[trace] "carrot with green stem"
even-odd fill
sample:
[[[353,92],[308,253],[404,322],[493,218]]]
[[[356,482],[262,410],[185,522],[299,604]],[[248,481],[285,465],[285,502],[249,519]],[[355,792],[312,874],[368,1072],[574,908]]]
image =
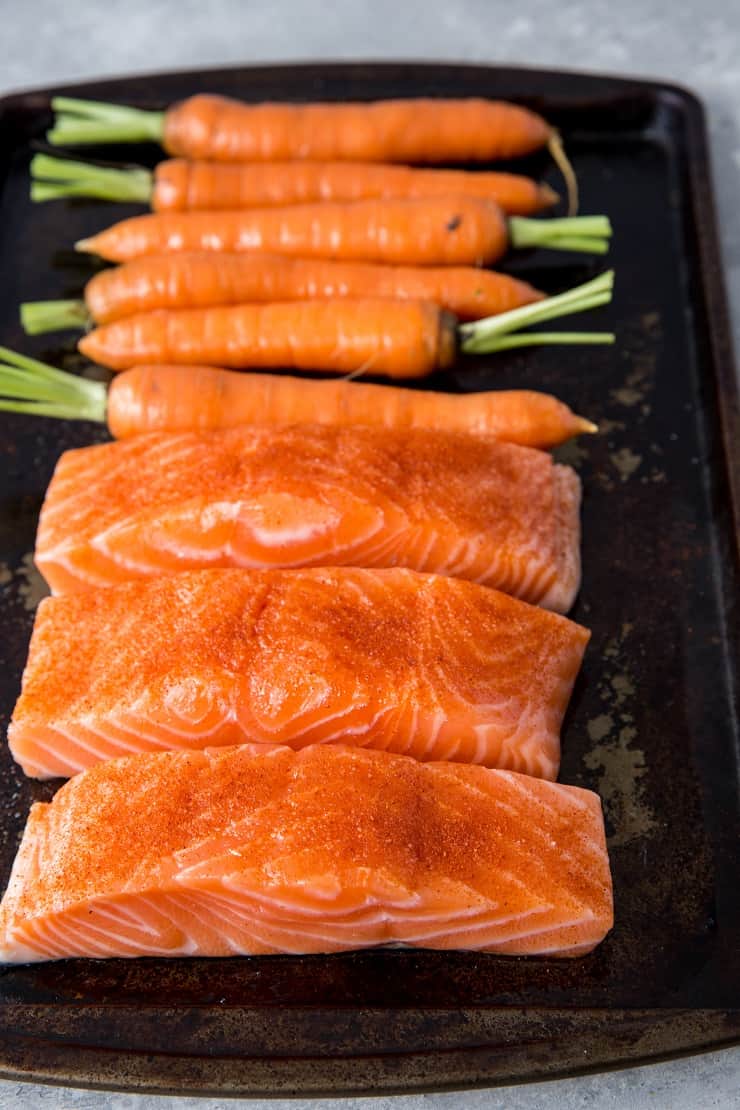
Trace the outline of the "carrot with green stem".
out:
[[[577,211],[577,184],[557,131],[538,114],[509,102],[480,99],[410,98],[361,103],[249,104],[214,95],[195,95],[160,112],[67,97],[52,98],[55,124],[46,137],[52,144],[61,146],[152,141],[161,144],[169,154],[189,159],[225,162],[283,161],[299,160],[408,163],[416,164],[481,163],[520,157],[547,146],[566,179],[571,215]]]
[[[68,197],[91,197],[105,200],[148,204],[154,212],[231,209],[277,206],[324,201],[344,201],[377,198],[467,195],[495,201],[507,214],[532,215],[554,206],[559,196],[548,186],[513,173],[418,168],[374,163],[319,162],[275,162],[232,164],[174,159],[162,161],[151,171],[142,167],[111,167],[64,159],[40,153],[31,160],[31,199],[36,202]]]
[[[127,317],[91,331],[78,342],[79,350],[94,361],[115,370],[148,363],[202,364],[243,369],[277,368],[325,371],[344,375],[376,374],[392,378],[417,378],[452,365],[458,353],[485,354],[524,345],[612,343],[612,333],[567,332],[521,332],[522,328],[603,305],[611,300],[614,273],[609,272],[564,294],[493,317],[459,325],[455,316],[431,302],[370,299],[286,302],[177,310],[161,310]]]
[[[599,254],[608,252],[611,227],[607,216],[587,216],[559,219],[531,219],[515,216],[507,217],[494,202],[473,198],[432,197],[420,199],[375,199],[350,202],[331,202],[259,209],[154,213],[130,218],[75,244],[76,250],[95,254],[118,263],[146,255],[186,251],[268,252],[297,257],[412,265],[492,265],[510,249],[539,247]]]
[[[163,308],[190,308],[276,301],[368,297],[430,300],[465,320],[496,314],[543,299],[545,295],[527,283],[504,274],[467,267],[405,267],[380,264],[297,259],[276,255],[199,252],[144,257],[98,272],[86,285],[84,299],[25,303],[20,310],[22,323],[28,335],[67,329],[89,328],[137,313]]]
[[[211,367],[158,365],[136,367],[117,374],[108,385],[72,375],[0,347],[0,410],[43,416],[106,423],[116,439],[145,433],[216,429],[247,424],[315,423],[344,425],[361,424],[394,428],[429,428],[489,435],[508,442],[547,450],[575,436],[598,431],[595,425],[549,394],[526,390],[508,390],[462,394],[453,394],[341,380],[311,380],[279,375],[240,373]]]

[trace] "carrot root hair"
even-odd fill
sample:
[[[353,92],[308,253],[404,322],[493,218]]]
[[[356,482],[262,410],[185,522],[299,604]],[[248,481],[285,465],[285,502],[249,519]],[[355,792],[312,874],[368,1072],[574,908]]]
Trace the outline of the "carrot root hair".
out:
[[[547,146],[549,152],[562,175],[566,186],[567,204],[567,216],[576,217],[579,207],[579,191],[577,177],[565,150],[560,133],[554,129],[550,135]]]

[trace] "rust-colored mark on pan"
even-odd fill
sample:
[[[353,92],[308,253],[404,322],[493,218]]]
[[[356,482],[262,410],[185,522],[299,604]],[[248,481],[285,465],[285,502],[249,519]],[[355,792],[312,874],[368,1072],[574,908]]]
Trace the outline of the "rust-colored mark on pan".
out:
[[[604,651],[604,672],[599,688],[604,711],[587,722],[587,730],[593,746],[584,759],[590,770],[600,771],[598,790],[602,797],[609,827],[613,830],[608,840],[611,847],[628,844],[641,837],[648,836],[656,826],[654,814],[646,799],[642,781],[647,769],[644,751],[634,744],[638,738],[633,707],[637,690],[632,674],[623,661],[623,645],[631,630],[631,624],[624,623],[619,635],[609,641]]]
[[[34,562],[33,553],[29,552],[22,559],[16,574],[19,580],[18,593],[25,609],[30,612],[34,612],[41,600],[49,594],[48,586],[37,569]]]
[[[626,482],[640,466],[642,462],[642,456],[634,452],[628,447],[624,447],[619,450],[611,453],[609,457],[615,468],[618,472],[622,482]]]

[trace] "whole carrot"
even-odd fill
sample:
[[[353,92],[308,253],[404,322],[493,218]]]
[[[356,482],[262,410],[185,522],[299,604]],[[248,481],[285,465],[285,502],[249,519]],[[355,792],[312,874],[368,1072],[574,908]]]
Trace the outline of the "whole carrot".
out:
[[[471,267],[408,267],[298,259],[278,255],[214,253],[205,252],[147,256],[99,272],[86,284],[84,300],[34,302],[21,305],[21,319],[28,334],[109,323],[133,314],[160,308],[189,308],[275,301],[368,297],[429,300],[455,313],[459,319],[474,319],[499,313],[543,299],[544,295],[526,283],[510,276]]]
[[[156,431],[206,430],[248,424],[322,423],[343,425],[364,424],[394,428],[421,427],[490,435],[504,441],[537,448],[551,448],[576,435],[595,432],[597,426],[573,413],[570,408],[551,395],[525,390],[492,391],[460,395],[346,381],[301,379],[282,375],[248,374],[202,366],[140,366],[115,375],[109,386],[72,375],[0,348],[0,410],[106,423],[113,437],[120,438]]]
[[[465,195],[493,200],[508,214],[531,215],[551,207],[559,198],[552,189],[527,177],[511,173],[417,168],[369,163],[323,162],[275,162],[231,164],[173,159],[160,162],[152,172],[142,167],[112,168],[38,154],[31,160],[31,200],[40,201],[72,196],[85,196],[114,201],[136,201],[149,204],[154,212],[229,209],[276,206],[324,201],[341,201],[379,198]]]
[[[93,361],[116,371],[144,363],[206,364],[236,368],[289,368],[347,374],[365,372],[397,378],[419,377],[453,364],[456,352],[455,318],[428,301],[348,300],[337,301],[301,301],[178,310],[162,310],[131,316],[96,329],[79,339],[78,350]]]
[[[288,160],[326,160],[417,163],[421,164],[486,162],[523,156],[548,144],[554,131],[540,115],[512,103],[480,99],[409,98],[361,103],[270,103],[248,104],[212,94],[191,96],[159,113],[110,104],[57,96],[51,102],[57,119],[47,138],[58,145],[151,141],[160,142],[169,153],[187,158],[232,162]]]
[[[409,265],[492,265],[510,248],[538,246],[605,254],[611,230],[607,217],[597,216],[557,220],[529,220],[522,217],[506,217],[496,203],[473,198],[435,198],[370,200],[243,210],[149,214],[128,219],[75,244],[76,249],[118,262],[146,255],[185,251],[272,252],[297,257],[376,262]]]
[[[612,342],[614,336],[588,333],[544,333],[510,334],[525,326],[607,303],[611,297],[613,275],[609,272],[577,289],[500,315],[457,326],[456,317],[429,301],[362,299],[286,302],[177,310],[162,310],[131,316],[93,330],[79,341],[78,349],[94,361],[115,370],[148,363],[205,364],[236,368],[288,368],[346,374],[372,373],[395,378],[416,378],[453,365],[459,347],[465,353],[488,353],[508,347],[535,343]]]

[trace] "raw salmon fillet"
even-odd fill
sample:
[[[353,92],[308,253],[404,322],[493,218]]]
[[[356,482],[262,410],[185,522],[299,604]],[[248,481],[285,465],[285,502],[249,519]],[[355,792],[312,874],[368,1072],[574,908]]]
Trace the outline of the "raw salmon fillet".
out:
[[[463,433],[317,425],[242,427],[214,432],[160,433],[69,451],[61,457],[41,512],[35,562],[55,593],[75,592],[185,569],[234,566],[259,568],[315,565],[400,566],[475,580],[562,613],[570,609],[580,582],[580,482],[572,468],[555,465],[547,453]]]
[[[530,955],[575,956],[590,951],[612,927],[612,892],[600,802],[594,793],[513,773],[451,763],[420,763],[406,757],[345,747],[313,746],[302,751],[249,746],[138,755],[100,765],[65,784],[50,804],[34,804],[0,911],[0,960],[26,962],[78,956],[221,956],[244,954],[336,952],[385,944]]]
[[[8,733],[12,753],[27,774],[40,778],[71,775],[102,760],[139,751],[257,742],[281,743],[300,748],[315,742],[341,742],[405,752],[425,760],[451,759],[503,767],[554,780],[559,766],[559,728],[590,633],[565,618],[463,580],[396,569],[318,568],[288,571],[205,570],[128,583],[109,589],[42,600],[38,610],[21,692]]]

